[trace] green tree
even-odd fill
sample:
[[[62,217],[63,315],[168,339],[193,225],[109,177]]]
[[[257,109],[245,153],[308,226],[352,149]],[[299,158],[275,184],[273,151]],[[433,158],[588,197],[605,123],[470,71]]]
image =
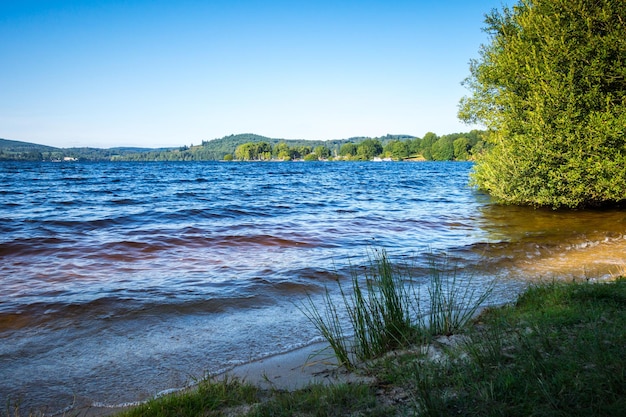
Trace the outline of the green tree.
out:
[[[410,153],[409,141],[391,140],[384,148],[384,153],[389,156],[396,159],[403,159],[409,157]]]
[[[311,147],[309,146],[298,146],[291,148],[290,152],[291,154],[291,158],[294,159],[304,159],[305,156],[309,155],[312,151]]]
[[[255,146],[253,142],[249,142],[238,146],[235,151],[235,158],[239,160],[248,161],[254,159],[255,155]]]
[[[366,139],[357,146],[357,152],[356,156],[361,160],[370,160],[379,155],[384,151],[382,145],[379,140],[373,139]]]
[[[454,155],[455,160],[469,160],[469,152],[471,148],[469,140],[465,137],[461,137],[453,141]]]
[[[416,138],[414,139],[409,141],[408,143],[410,156],[417,156],[421,154],[421,150],[422,140],[421,138]]]
[[[348,159],[354,157],[357,153],[357,146],[353,143],[345,143],[340,147],[339,154],[340,156],[348,158]]]
[[[270,144],[266,142],[249,142],[238,146],[235,151],[235,158],[239,160],[249,161],[252,160],[267,160],[271,159],[272,148]]]
[[[273,154],[278,158],[276,159],[284,160],[286,161],[291,160],[290,149],[288,145],[284,142],[282,142],[273,147]]]
[[[429,160],[433,160],[432,151],[432,145],[440,138],[436,134],[432,132],[428,132],[422,139],[420,145],[420,152],[425,159]]]
[[[504,203],[558,207],[580,207],[605,205],[626,200],[626,1],[620,0],[522,0],[515,7],[492,12],[485,20],[491,43],[480,48],[480,59],[470,62],[470,75],[464,83],[473,94],[461,100],[459,115],[464,121],[484,123],[491,131],[488,139],[492,148],[479,159],[473,175],[473,183]]]
[[[433,144],[431,148],[432,159],[436,161],[446,161],[454,159],[454,148],[452,139],[449,137],[441,137],[435,142]]]
[[[272,148],[270,144],[266,142],[257,142],[255,147],[256,157],[253,159],[262,160],[271,160],[272,156]]]
[[[316,146],[314,150],[314,154],[320,159],[326,159],[330,157],[331,153],[330,149],[328,147],[324,146]]]

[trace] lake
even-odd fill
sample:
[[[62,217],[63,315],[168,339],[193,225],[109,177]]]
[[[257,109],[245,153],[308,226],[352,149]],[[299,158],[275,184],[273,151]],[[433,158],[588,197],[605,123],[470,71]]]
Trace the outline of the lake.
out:
[[[500,206],[467,185],[472,163],[331,163],[222,163],[218,162],[148,163],[0,163],[0,404],[21,399],[24,408],[45,407],[50,413],[83,404],[115,405],[144,400],[166,390],[183,387],[193,379],[321,340],[299,308],[310,294],[316,301],[326,287],[336,290],[336,280],[348,280],[352,271],[363,270],[373,252],[385,248],[393,262],[409,265],[418,282],[426,284],[433,257],[444,257],[464,276],[471,276],[474,285],[485,285],[497,279],[492,303],[510,302],[529,281],[558,278],[603,279],[625,271],[626,213],[622,210],[588,211],[558,211]]]

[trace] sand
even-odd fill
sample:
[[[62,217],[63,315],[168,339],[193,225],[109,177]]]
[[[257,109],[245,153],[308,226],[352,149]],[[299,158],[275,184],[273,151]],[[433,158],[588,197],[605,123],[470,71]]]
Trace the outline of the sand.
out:
[[[234,377],[263,389],[296,390],[311,384],[326,384],[364,381],[365,377],[360,377],[348,372],[343,368],[337,367],[337,361],[326,343],[318,343],[288,352],[238,366],[216,377],[217,378]],[[98,407],[91,406],[70,410],[71,415],[90,417],[100,417],[109,416],[124,410],[124,408]]]

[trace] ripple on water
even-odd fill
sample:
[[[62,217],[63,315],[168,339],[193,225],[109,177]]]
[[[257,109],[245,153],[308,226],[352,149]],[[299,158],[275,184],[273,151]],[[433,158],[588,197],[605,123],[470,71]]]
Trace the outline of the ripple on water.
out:
[[[513,296],[522,279],[535,279],[549,275],[603,277],[624,265],[626,218],[625,211],[592,211],[562,212],[498,206],[466,185],[471,164],[421,163],[367,164],[363,163],[311,164],[138,163],[0,164],[0,182],[0,338],[11,343],[0,343],[0,394],[23,399],[23,408],[47,406],[54,410],[64,409],[75,399],[113,404],[143,400],[160,391],[183,386],[191,377],[311,342],[318,335],[296,306],[310,294],[318,303],[326,288],[334,289],[336,280],[350,280],[351,273],[367,267],[372,250],[385,246],[393,259],[411,264],[417,283],[427,284],[432,257],[445,254],[462,273],[474,274],[484,282],[495,276],[503,277],[498,292],[500,299]]]

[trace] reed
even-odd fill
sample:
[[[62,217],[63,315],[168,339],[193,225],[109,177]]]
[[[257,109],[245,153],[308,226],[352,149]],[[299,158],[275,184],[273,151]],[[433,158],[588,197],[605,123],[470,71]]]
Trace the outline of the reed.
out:
[[[466,276],[461,279],[457,268],[444,256],[441,260],[432,259],[430,270],[431,275],[428,288],[428,300],[427,307],[424,307],[418,296],[418,326],[423,329],[427,329],[431,335],[452,335],[462,330],[471,319],[488,300],[492,293],[496,281],[492,280],[482,284],[480,288],[476,286],[472,276]]]
[[[303,306],[300,309],[313,324],[320,333],[323,338],[328,342],[336,357],[339,364],[349,369],[353,369],[353,361],[351,358],[351,349],[349,343],[349,339],[346,335],[335,304],[328,289],[326,288],[323,301],[325,308],[320,310],[310,295],[308,296],[307,303]]]
[[[364,271],[364,279],[360,278],[355,272],[352,276],[352,292],[348,295],[342,290],[342,295],[355,336],[354,354],[358,360],[366,360],[408,343],[415,330],[410,313],[412,301],[402,273],[391,264],[385,250],[375,252],[375,256],[370,259],[370,267]]]
[[[321,310],[310,297],[302,310],[320,333],[328,342],[339,362],[349,369],[354,369],[358,363],[377,357],[389,351],[412,344],[425,342],[431,335],[450,334],[458,331],[470,320],[489,297],[493,288],[493,281],[480,291],[473,285],[471,278],[460,280],[455,268],[449,269],[447,259],[439,263],[433,262],[430,271],[427,305],[422,302],[418,283],[411,276],[409,268],[392,264],[385,250],[377,250],[369,259],[369,265],[362,277],[353,269],[350,292],[337,281],[343,307],[347,313],[347,324],[341,317],[338,308],[327,288]]]

